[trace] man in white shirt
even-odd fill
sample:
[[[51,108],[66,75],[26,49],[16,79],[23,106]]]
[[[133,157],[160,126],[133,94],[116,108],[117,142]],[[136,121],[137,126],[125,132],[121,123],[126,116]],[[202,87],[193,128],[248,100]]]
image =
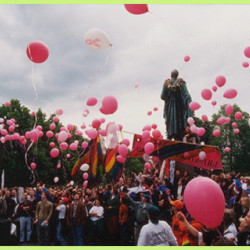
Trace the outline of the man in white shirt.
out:
[[[138,246],[177,246],[177,241],[173,233],[171,228],[166,221],[159,221],[160,210],[156,207],[155,206],[151,206],[148,211],[148,213],[149,223],[145,225],[142,227],[138,241]]]
[[[64,237],[63,234],[64,231],[66,226],[65,216],[66,214],[66,205],[68,202],[68,198],[66,198],[66,197],[62,199],[64,200],[60,200],[58,206],[56,207],[56,211],[58,211],[58,221],[56,229],[56,236],[58,241],[61,245],[62,246],[66,246],[66,242]]]

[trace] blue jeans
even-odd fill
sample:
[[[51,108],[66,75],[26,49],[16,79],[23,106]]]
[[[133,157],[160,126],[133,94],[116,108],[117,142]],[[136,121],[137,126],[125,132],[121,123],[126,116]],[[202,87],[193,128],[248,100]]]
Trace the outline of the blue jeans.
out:
[[[81,224],[77,226],[76,221],[77,220],[73,219],[73,223],[72,232],[73,242],[75,246],[83,246],[83,233],[82,226],[83,228],[82,224]]]
[[[32,219],[31,217],[27,217],[21,216],[20,219],[20,242],[24,242],[25,240],[25,228],[26,230],[26,240],[29,241],[30,241],[30,239],[32,231]]]
[[[56,231],[56,235],[57,239],[61,245],[62,246],[66,246],[66,242],[64,236],[63,238],[62,232],[63,228],[61,227],[63,227],[61,219],[60,221],[59,219],[57,224]]]

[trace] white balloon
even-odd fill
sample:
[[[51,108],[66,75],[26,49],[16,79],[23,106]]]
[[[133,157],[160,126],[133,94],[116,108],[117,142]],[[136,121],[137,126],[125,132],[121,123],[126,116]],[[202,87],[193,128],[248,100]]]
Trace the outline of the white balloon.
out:
[[[0,118],[0,123],[3,123],[4,121],[4,119],[2,118]]]
[[[4,128],[2,127],[4,126],[0,125],[0,130]]]
[[[74,185],[74,181],[72,181],[74,180],[70,181],[70,185],[73,186]]]
[[[89,165],[85,163],[80,167],[81,172],[82,171],[87,171],[89,169]]]
[[[205,145],[205,143],[203,141],[199,144],[204,145]]]
[[[143,156],[143,160],[147,162],[148,160],[149,162],[149,158],[150,159],[148,154],[145,153]]]
[[[57,177],[56,178],[55,176],[54,181],[56,184],[59,180],[59,178]]]
[[[100,50],[108,47],[112,45],[109,39],[107,34],[103,31],[102,30],[97,28],[93,28],[93,29],[88,30],[85,35],[84,40],[87,45],[92,49],[96,50]]]
[[[204,160],[206,157],[206,153],[203,151],[202,150],[199,154],[199,156],[200,160]]]
[[[107,148],[112,149],[116,148],[118,144],[119,140],[119,128],[117,124],[113,123],[111,123],[107,128],[106,143]]]
[[[58,135],[58,142],[65,142],[68,138],[68,133],[65,131],[60,131]]]

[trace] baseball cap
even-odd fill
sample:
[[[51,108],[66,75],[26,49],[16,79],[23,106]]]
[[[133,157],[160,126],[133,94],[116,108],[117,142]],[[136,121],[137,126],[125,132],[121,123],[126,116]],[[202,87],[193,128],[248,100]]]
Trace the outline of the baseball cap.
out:
[[[68,203],[69,201],[70,200],[66,197],[63,198],[63,203]]]
[[[170,201],[170,203],[171,205],[176,207],[177,210],[181,210],[183,208],[183,204],[180,200],[176,200],[174,201]]]

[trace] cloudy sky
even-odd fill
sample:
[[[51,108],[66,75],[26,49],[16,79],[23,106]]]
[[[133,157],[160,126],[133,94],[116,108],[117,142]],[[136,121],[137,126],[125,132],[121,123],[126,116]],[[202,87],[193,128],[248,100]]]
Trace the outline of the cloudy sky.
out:
[[[250,69],[242,67],[242,63],[250,59],[245,57],[243,52],[246,47],[250,45],[250,5],[148,5],[150,13],[139,15],[130,14],[122,5],[0,5],[0,104],[4,103],[12,98],[17,98],[31,110],[36,110],[40,107],[48,115],[60,108],[65,112],[60,118],[64,125],[72,123],[79,127],[84,122],[89,125],[93,119],[104,117],[107,123],[112,121],[123,125],[123,130],[134,133],[140,133],[144,125],[156,123],[163,134],[166,132],[162,115],[164,104],[160,97],[164,80],[170,77],[170,73],[175,68],[179,70],[180,76],[187,82],[187,86],[193,100],[199,102],[202,107],[196,114],[200,117],[203,113],[209,116],[218,111],[220,105],[237,103],[243,111],[250,113],[249,89],[250,83]],[[98,28],[106,32],[113,46],[102,50],[92,50],[84,42],[84,33],[93,28]],[[41,64],[33,64],[26,55],[27,44],[35,40],[42,41],[48,46],[50,53],[48,60]],[[213,94],[212,100],[216,100],[218,104],[214,108],[210,101],[202,100],[201,91],[205,88],[212,88],[215,84],[215,78],[219,75],[224,75],[227,80],[226,85]],[[110,94],[116,97],[118,101],[118,109],[115,114],[106,116],[99,112],[102,98]],[[231,101],[222,97],[227,88],[235,88],[238,92],[237,97]],[[93,95],[98,99],[97,105],[93,107],[86,106],[86,100]],[[89,108],[90,114],[86,117],[82,117],[84,108]],[[35,91],[33,85],[37,88],[38,98],[35,102]],[[183,62],[186,55],[190,56],[190,62]],[[153,111],[152,116],[148,116],[147,111]],[[154,112],[153,107],[158,107],[158,111]],[[138,88],[134,87],[136,83],[140,84]],[[130,135],[122,134],[126,138]],[[103,69],[98,72],[99,67]]]

